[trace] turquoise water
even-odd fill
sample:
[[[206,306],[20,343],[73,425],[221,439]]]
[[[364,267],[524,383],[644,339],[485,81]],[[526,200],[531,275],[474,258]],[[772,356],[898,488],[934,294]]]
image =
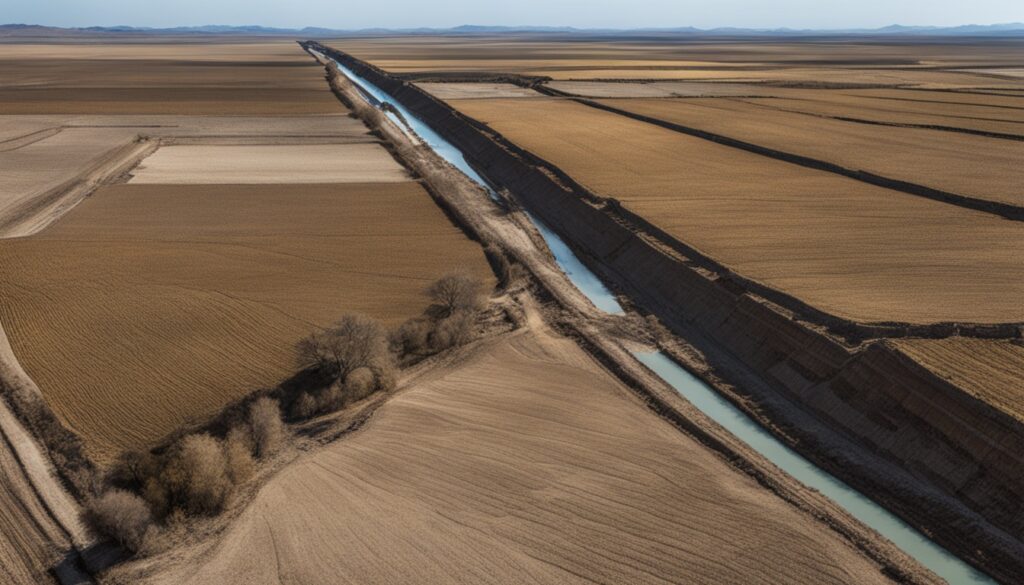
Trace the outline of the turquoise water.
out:
[[[784,471],[803,483],[827,496],[865,524],[876,530],[908,554],[952,584],[991,584],[993,580],[938,545],[870,499],[821,469],[785,445],[698,378],[660,352],[635,352],[634,356],[672,386],[686,399],[735,436],[752,447]]]
[[[494,196],[493,190],[487,181],[474,170],[459,149],[443,138],[406,108],[381,89],[338,62],[334,61],[343,73],[351,79],[378,108],[384,103],[388,103],[396,110],[401,113],[400,117],[391,112],[385,112],[403,131],[424,143],[471,179],[485,188]],[[558,235],[539,219],[528,213],[529,217],[541,234],[562,270],[582,293],[599,309],[609,313],[620,314],[624,311],[616,298],[597,276],[587,268],[573,251]]]

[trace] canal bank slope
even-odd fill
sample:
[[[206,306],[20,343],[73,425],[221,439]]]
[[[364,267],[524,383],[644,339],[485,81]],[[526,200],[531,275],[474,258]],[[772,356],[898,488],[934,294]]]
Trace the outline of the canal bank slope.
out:
[[[1020,512],[1022,488],[1019,474],[1022,430],[1019,422],[967,395],[881,344],[849,344],[834,332],[861,338],[903,333],[942,335],[958,330],[954,325],[909,328],[906,324],[849,324],[826,322],[815,311],[800,312],[769,302],[740,278],[695,256],[690,258],[631,221],[614,202],[598,198],[550,168],[416,88],[339,52],[329,54],[384,89],[462,149],[472,163],[501,188],[506,188],[580,250],[599,260],[593,266],[642,308],[653,313],[702,352],[711,366],[703,376],[720,376],[736,385],[730,397],[751,413],[782,432],[785,439],[822,466],[888,506],[956,553],[1006,580],[1021,571]],[[958,327],[962,333],[999,336],[1010,332],[968,325]],[[809,412],[816,423],[811,430],[796,423]],[[861,448],[851,450],[847,440],[853,439]]]

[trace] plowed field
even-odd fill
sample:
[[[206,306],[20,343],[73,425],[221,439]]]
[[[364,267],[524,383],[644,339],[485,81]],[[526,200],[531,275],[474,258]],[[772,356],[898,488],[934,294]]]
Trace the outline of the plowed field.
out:
[[[306,185],[120,185],[103,188],[48,230],[28,238],[0,241],[0,299],[0,319],[23,366],[64,421],[83,437],[100,460],[122,449],[148,444],[189,420],[208,416],[229,401],[262,386],[272,385],[291,372],[291,345],[310,330],[354,310],[394,323],[419,312],[425,306],[421,291],[430,280],[458,266],[483,275],[490,274],[482,251],[454,228],[418,183]]]
[[[523,147],[554,164],[600,195],[619,198],[627,207],[678,238],[739,271],[833,313],[856,320],[924,322],[947,321],[1003,322],[1024,320],[1024,262],[1024,226],[1011,221],[778,161],[570,102],[543,100],[454,100],[455,107],[490,126]]]

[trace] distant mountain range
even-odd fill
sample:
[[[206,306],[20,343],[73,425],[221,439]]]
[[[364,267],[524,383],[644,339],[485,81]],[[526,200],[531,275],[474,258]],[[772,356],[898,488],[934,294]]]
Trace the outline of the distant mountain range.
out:
[[[317,27],[307,27],[299,29],[267,27],[255,25],[245,26],[212,25],[159,28],[124,26],[98,26],[79,28],[67,28],[20,24],[0,25],[0,36],[76,35],[81,34],[152,34],[189,35],[193,34],[294,36],[309,37],[377,35],[392,34],[447,34],[456,35],[522,33],[629,35],[634,34],[665,34],[699,36],[811,36],[834,35],[939,36],[1005,36],[1024,37],[1024,22],[984,25],[964,25],[949,27],[892,25],[875,29],[792,29],[788,28],[760,29],[726,27],[707,29],[690,27],[615,29],[584,28],[549,26],[503,26],[465,25],[448,28],[400,28],[336,29]]]

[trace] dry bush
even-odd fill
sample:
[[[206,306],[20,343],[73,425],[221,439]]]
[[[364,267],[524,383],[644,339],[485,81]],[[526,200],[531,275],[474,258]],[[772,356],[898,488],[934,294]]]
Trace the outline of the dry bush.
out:
[[[309,418],[316,414],[321,408],[319,401],[309,392],[302,392],[293,402],[290,409],[291,418],[302,420]]]
[[[376,378],[377,390],[384,391],[392,391],[397,385],[398,370],[396,365],[392,359],[388,363],[373,367],[374,374]]]
[[[119,489],[110,489],[97,498],[90,501],[86,513],[86,518],[90,525],[99,532],[112,538],[129,551],[136,552],[142,548],[153,527],[153,520],[149,508],[144,500],[131,492]]]
[[[249,415],[249,421],[252,431],[252,436],[256,447],[255,452],[258,457],[262,459],[271,455],[279,449],[286,435],[286,431],[284,427],[278,402],[268,397],[261,397],[252,404]]]
[[[206,433],[186,436],[178,445],[164,470],[164,481],[179,505],[194,514],[215,514],[222,510],[230,497],[233,486],[227,472],[227,463],[222,443]]]
[[[377,383],[376,376],[371,368],[363,367],[354,370],[345,378],[344,385],[344,390],[346,398],[346,402],[350,403],[359,401],[368,396],[376,389]]]
[[[521,265],[512,261],[501,248],[493,244],[488,244],[484,249],[485,254],[491,266],[498,278],[499,286],[503,288],[508,289],[512,287],[523,278],[523,270]]]
[[[346,405],[345,393],[342,382],[335,382],[325,389],[317,396],[316,403],[319,412],[332,412],[342,408]]]
[[[459,311],[478,311],[482,306],[484,301],[483,286],[480,280],[462,274],[449,274],[437,280],[427,288],[426,293],[436,306],[441,317],[448,317]]]
[[[344,380],[350,372],[361,367],[370,367],[390,361],[386,330],[377,321],[362,315],[346,315],[331,327],[312,334],[298,343],[296,348],[299,367],[315,367],[337,380]]]
[[[155,476],[147,479],[140,492],[143,499],[148,505],[155,518],[165,518],[171,510],[171,504],[169,491],[167,487],[160,478]]]
[[[392,351],[400,356],[416,356],[428,353],[429,349],[429,338],[433,328],[433,323],[428,319],[421,317],[406,320],[399,328],[392,332],[389,338]]]
[[[436,352],[470,343],[476,336],[475,326],[476,318],[476,313],[468,311],[458,311],[448,317],[439,321],[436,325],[434,333],[431,338],[431,345]]]
[[[225,440],[223,446],[227,469],[227,474],[233,485],[237,486],[245,482],[254,474],[256,465],[253,456],[253,443],[248,425],[239,425],[231,430]]]

